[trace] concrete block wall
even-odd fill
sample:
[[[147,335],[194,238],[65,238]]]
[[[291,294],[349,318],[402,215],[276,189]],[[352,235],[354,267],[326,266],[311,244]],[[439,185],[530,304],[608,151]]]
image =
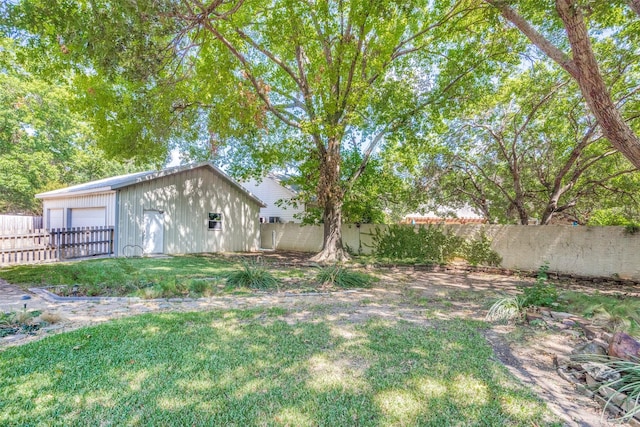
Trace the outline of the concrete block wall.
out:
[[[536,270],[547,261],[551,271],[567,274],[600,277],[617,277],[623,279],[640,280],[640,234],[627,234],[624,227],[546,226],[491,225],[467,224],[465,225],[444,225],[445,229],[457,235],[469,238],[478,235],[482,230],[491,239],[493,249],[503,257],[502,267],[514,270]],[[316,252],[322,249],[323,229],[322,225],[304,226],[297,224],[261,224],[261,241],[263,249],[289,250],[293,251]],[[343,227],[343,243],[356,251],[359,247],[363,253],[370,253],[376,228],[383,230],[388,226],[364,224],[359,227],[346,223]]]

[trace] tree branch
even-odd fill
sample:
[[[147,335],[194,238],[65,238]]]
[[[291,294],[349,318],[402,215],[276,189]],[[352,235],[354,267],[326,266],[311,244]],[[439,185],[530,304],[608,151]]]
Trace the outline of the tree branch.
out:
[[[632,10],[640,17],[640,0],[627,0],[627,3]]]
[[[205,21],[204,24],[205,28],[209,31],[228,48],[230,52],[239,60],[242,65],[247,77],[251,83],[254,89],[268,110],[281,120],[284,123],[294,128],[301,129],[301,124],[286,117],[283,113],[273,106],[264,90],[263,86],[256,78],[251,71],[250,63],[236,48],[236,47],[213,26],[210,21]]]
[[[502,16],[518,28],[530,41],[577,80],[579,72],[573,60],[567,55],[554,45],[523,18],[503,0],[483,0],[487,3],[499,10]]]

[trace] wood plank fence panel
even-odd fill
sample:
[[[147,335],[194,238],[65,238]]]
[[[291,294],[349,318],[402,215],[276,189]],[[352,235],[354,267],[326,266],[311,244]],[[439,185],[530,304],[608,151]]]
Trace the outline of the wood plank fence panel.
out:
[[[114,227],[88,227],[84,228],[41,230],[23,234],[7,235],[0,235],[0,265],[10,265],[36,263],[100,255],[113,255],[114,241]]]
[[[43,217],[41,216],[6,215],[0,215],[0,235],[15,234],[20,234],[43,228]]]

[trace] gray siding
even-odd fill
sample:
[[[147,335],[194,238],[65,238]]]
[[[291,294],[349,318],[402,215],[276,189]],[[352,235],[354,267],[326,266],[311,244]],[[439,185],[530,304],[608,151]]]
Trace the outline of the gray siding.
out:
[[[48,218],[48,209],[64,209],[63,217],[64,227],[69,227],[68,221],[69,215],[69,209],[80,208],[85,208],[106,207],[106,226],[115,226],[115,191],[109,191],[100,193],[76,196],[74,197],[66,196],[58,198],[51,198],[43,199],[43,209],[44,227],[49,229]]]
[[[119,211],[117,229],[117,255],[126,255],[132,251],[122,251],[126,245],[143,246],[144,218],[144,210],[156,210],[164,212],[164,253],[168,254],[257,250],[259,245],[259,205],[246,194],[207,167],[193,169],[130,186],[119,190]],[[208,230],[208,212],[222,212],[222,230]]]

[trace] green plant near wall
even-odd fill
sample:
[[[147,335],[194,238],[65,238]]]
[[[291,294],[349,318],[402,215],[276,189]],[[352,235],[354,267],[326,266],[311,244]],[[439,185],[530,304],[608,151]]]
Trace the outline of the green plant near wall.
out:
[[[384,232],[377,228],[373,237],[375,256],[397,260],[411,260],[423,262],[445,263],[460,255],[465,239],[446,232],[440,227],[430,225],[426,227],[422,226],[416,228],[411,226],[395,225],[390,225]]]
[[[558,299],[558,292],[556,286],[548,281],[548,276],[549,264],[547,263],[539,267],[536,283],[533,286],[520,288],[523,293],[516,296],[508,296],[498,299],[489,310],[485,320],[491,321],[510,320],[523,320],[527,308],[533,306],[544,306],[549,307],[554,305]]]
[[[549,265],[548,262],[539,267],[536,282],[533,286],[529,287],[523,288],[523,293],[526,305],[529,306],[544,306],[549,307],[556,303],[558,298],[558,292],[556,286],[548,281],[548,275]]]
[[[479,265],[498,266],[502,263],[502,258],[498,253],[491,248],[491,240],[487,237],[485,231],[481,230],[480,234],[475,238],[466,242],[464,248],[463,256],[471,265],[475,266]]]
[[[411,260],[419,262],[448,263],[456,257],[465,258],[471,265],[500,265],[502,258],[491,247],[491,241],[482,230],[477,238],[467,241],[463,238],[446,231],[440,226],[422,226],[416,227],[404,225],[391,225],[385,230],[376,229],[373,237],[374,253],[377,257],[395,260]]]

